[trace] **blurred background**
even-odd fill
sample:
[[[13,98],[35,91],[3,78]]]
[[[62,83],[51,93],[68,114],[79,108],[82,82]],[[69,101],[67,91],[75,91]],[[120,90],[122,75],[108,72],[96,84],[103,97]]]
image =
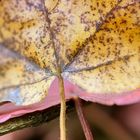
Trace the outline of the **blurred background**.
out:
[[[85,102],[83,102],[83,110],[86,118],[87,118],[95,140],[140,140],[140,103],[130,105],[120,106],[107,106],[101,105],[94,103],[85,104]],[[28,128],[24,129],[2,136],[0,136],[0,140],[60,140],[59,133],[59,118],[57,118],[40,126],[32,128]],[[67,134],[68,140],[85,140],[85,137],[79,120],[76,112],[75,110],[67,114]]]

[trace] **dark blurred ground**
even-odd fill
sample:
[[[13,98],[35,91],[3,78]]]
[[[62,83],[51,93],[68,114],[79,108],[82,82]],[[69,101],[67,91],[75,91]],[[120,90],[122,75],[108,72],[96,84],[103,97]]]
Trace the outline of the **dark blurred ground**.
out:
[[[124,106],[106,106],[90,103],[92,104],[86,105],[83,107],[85,115],[89,123],[93,133],[94,137],[95,140],[140,140],[140,103]],[[59,120],[58,118],[48,123],[35,128],[29,128],[14,132],[15,133],[8,134],[0,137],[0,140],[58,140],[60,139],[59,134]],[[72,112],[67,115],[67,132],[68,140],[85,140],[84,134],[83,132],[78,118],[76,112]]]

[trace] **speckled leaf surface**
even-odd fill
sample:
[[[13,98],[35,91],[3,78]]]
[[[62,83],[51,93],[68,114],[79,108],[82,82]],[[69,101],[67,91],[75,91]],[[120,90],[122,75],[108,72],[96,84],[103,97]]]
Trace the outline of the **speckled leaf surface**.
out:
[[[140,0],[52,0],[54,1],[48,0],[1,0],[0,3],[0,61],[0,102],[7,101],[11,101],[21,105],[26,105],[38,102],[47,97],[52,99],[53,95],[50,89],[50,85],[54,84],[53,80],[57,77],[59,71],[65,80],[71,85],[73,90],[66,90],[66,98],[69,99],[74,96],[78,96],[83,99],[107,104],[111,104],[115,103],[122,104],[131,103],[140,100],[140,92],[138,92],[140,85],[140,4]],[[59,101],[56,97],[57,101],[49,104],[54,105],[59,103]],[[122,97],[122,103],[118,102]],[[54,86],[53,88],[59,89]],[[56,94],[54,98],[55,101]]]

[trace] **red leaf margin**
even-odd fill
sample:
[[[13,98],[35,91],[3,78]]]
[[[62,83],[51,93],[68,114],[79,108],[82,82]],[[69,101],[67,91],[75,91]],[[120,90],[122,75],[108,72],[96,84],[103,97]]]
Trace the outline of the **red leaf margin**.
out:
[[[94,94],[88,93],[80,89],[80,88],[66,80],[64,80],[65,94],[67,100],[69,100],[74,97],[77,96],[86,101],[88,101],[100,103],[106,105],[112,105],[114,104],[119,105],[123,105],[135,103],[140,101],[140,89],[138,89],[134,91],[124,93],[118,94],[120,95],[110,94],[111,95],[105,94]],[[60,102],[60,100],[58,90],[58,79],[56,78],[53,82],[50,87],[48,96],[42,101],[42,102],[31,105],[25,106],[17,106],[12,103],[7,103],[0,106],[0,123],[2,123],[8,120],[8,119],[24,115],[25,114],[30,113],[36,111],[42,110],[48,108],[52,106],[58,105]]]

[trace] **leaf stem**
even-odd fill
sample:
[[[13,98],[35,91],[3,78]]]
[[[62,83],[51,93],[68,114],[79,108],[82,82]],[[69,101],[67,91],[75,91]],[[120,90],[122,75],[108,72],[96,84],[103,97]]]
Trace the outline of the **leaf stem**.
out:
[[[82,126],[86,139],[87,140],[94,140],[93,137],[93,136],[88,123],[85,117],[82,107],[81,98],[80,100],[77,96],[76,98],[74,98],[75,105],[77,113],[78,116]]]
[[[64,87],[64,83],[63,79],[61,75],[58,76],[59,82],[59,90],[61,101],[60,116],[60,139],[62,140],[66,140],[66,103],[65,96]]]

